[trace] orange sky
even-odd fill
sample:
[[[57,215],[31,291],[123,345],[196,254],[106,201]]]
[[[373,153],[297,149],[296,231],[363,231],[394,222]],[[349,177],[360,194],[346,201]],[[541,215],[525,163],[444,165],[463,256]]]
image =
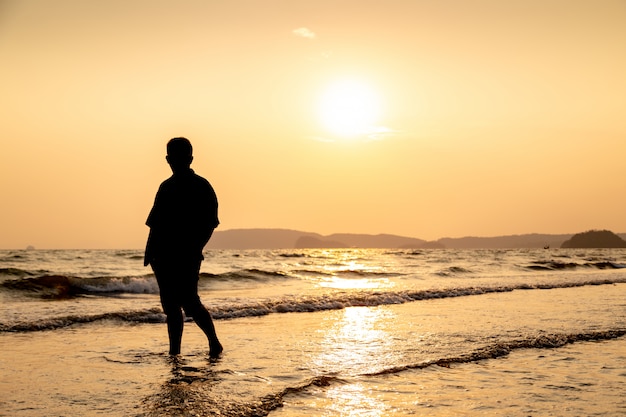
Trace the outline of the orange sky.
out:
[[[0,0],[0,121],[1,159],[0,248],[142,248],[148,231],[144,223],[159,183],[171,173],[164,159],[166,141],[173,136],[187,136],[195,146],[194,170],[211,181],[220,199],[221,230],[237,228],[287,228],[315,232],[390,233],[432,240],[442,237],[483,236],[530,233],[574,233],[594,228],[626,233],[626,1],[538,0],[503,1],[443,0],[248,1]],[[377,117],[371,115],[367,130],[344,137],[322,122],[329,85],[355,81],[371,94]]]

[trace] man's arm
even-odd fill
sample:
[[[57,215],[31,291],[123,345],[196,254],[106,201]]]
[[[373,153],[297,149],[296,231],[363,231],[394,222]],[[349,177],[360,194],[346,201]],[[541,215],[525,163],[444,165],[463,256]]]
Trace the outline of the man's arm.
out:
[[[161,195],[162,184],[156,194],[152,209],[151,210],[146,221],[146,224],[150,229],[146,244],[144,256],[144,266],[149,265],[153,260],[155,256],[155,245],[157,244],[157,240],[155,234],[154,229],[160,221],[161,201],[160,195]]]
[[[202,210],[203,223],[201,229],[201,233],[199,237],[200,249],[202,251],[211,238],[215,228],[217,228],[219,224],[218,213],[218,204],[217,197],[213,188],[208,181],[205,180],[206,187],[203,204],[204,206]]]
[[[147,241],[144,256],[144,266],[148,266],[151,262],[153,258],[153,250],[152,246],[153,242],[153,232],[151,228],[149,234]]]

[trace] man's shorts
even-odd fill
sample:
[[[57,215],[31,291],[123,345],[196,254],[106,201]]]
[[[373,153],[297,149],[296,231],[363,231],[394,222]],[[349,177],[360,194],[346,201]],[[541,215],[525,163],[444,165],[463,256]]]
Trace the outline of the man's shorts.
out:
[[[198,284],[201,261],[185,261],[169,260],[167,261],[153,261],[152,267],[159,286],[161,302],[164,312],[167,314],[171,311],[184,308],[186,313],[200,302],[198,294]]]

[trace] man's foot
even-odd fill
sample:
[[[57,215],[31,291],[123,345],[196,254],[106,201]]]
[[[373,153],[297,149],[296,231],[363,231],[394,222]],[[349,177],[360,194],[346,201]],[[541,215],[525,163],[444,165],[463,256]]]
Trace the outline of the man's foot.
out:
[[[209,356],[212,358],[218,358],[222,352],[224,350],[223,349],[222,345],[218,342],[213,342],[215,343],[210,344],[210,349]]]

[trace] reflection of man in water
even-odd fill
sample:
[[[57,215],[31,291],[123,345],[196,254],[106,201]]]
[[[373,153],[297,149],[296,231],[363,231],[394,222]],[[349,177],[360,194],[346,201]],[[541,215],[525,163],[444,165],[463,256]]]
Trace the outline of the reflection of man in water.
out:
[[[191,143],[185,138],[174,138],[168,142],[166,159],[172,169],[173,175],[162,183],[156,195],[155,201],[146,223],[151,228],[145,252],[144,265],[151,264],[159,286],[162,307],[166,315],[170,347],[169,354],[176,355],[180,353],[184,321],[182,310],[195,321],[208,338],[211,357],[217,357],[222,351],[210,314],[202,304],[198,295],[198,285],[200,265],[203,259],[202,251],[219,222],[217,214],[218,204],[216,194],[208,181],[194,173],[190,166],[193,159]]]

